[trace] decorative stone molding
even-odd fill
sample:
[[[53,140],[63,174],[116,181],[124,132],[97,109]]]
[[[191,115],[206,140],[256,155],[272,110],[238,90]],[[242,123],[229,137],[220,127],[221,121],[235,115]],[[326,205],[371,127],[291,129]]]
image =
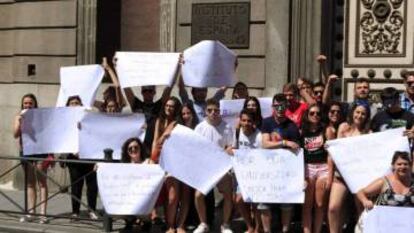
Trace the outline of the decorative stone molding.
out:
[[[414,15],[410,13],[414,10],[414,1],[408,0],[346,0],[345,35],[345,40],[344,49],[345,53],[344,66],[344,79],[343,83],[344,93],[344,99],[351,99],[353,95],[352,91],[353,79],[356,77],[367,77],[371,79],[371,87],[379,93],[384,87],[393,86],[402,90],[404,89],[400,75],[405,69],[414,69],[414,47],[412,42],[414,39]],[[356,75],[357,71],[361,76]]]
[[[78,7],[77,8],[78,12],[77,37],[77,65],[86,64],[91,64],[95,63],[96,41],[96,36],[97,14],[97,0],[77,0]]]
[[[177,1],[175,0],[160,0],[160,50],[164,52],[174,52],[175,50],[176,24],[176,13]]]
[[[406,43],[406,35],[405,20],[407,4],[407,1],[399,0],[361,0],[357,7],[357,15],[359,19],[357,30],[358,41],[359,41],[357,50],[358,56],[362,56],[380,54],[382,55],[387,54],[394,56],[402,56],[406,53],[404,44]]]

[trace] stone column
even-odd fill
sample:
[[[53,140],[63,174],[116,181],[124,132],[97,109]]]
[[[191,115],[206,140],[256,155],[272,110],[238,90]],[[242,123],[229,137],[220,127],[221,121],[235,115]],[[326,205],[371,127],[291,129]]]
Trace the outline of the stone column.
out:
[[[305,77],[313,80],[317,80],[319,76],[319,67],[315,59],[315,57],[320,53],[321,45],[320,47],[321,35],[321,0],[291,0],[291,42],[290,51],[291,55],[290,60],[290,75],[291,81],[295,81],[299,77]]]
[[[160,50],[163,52],[174,52],[176,48],[175,49],[176,25],[176,12],[177,0],[160,0]]]
[[[272,96],[276,93],[281,91],[283,84],[287,83],[288,77],[289,43],[289,1],[266,1],[266,17],[265,40],[266,44],[265,55],[266,58],[265,63],[265,89],[263,95],[266,96]]]
[[[96,40],[96,36],[97,14],[97,0],[77,0],[78,8],[78,18],[77,31],[78,29],[77,38],[77,65],[86,64],[95,64]]]

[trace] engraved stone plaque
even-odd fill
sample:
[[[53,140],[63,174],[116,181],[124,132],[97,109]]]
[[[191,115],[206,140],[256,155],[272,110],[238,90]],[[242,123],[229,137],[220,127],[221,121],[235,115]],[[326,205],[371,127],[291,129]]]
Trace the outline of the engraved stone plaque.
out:
[[[191,39],[191,43],[195,44],[202,40],[218,40],[230,48],[249,48],[249,30],[250,8],[250,2],[234,2],[232,3],[200,3],[192,5]]]

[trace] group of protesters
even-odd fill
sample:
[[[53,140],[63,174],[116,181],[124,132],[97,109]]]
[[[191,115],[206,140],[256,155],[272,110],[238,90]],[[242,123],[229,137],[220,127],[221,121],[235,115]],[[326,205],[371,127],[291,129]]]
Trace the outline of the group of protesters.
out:
[[[249,90],[246,84],[239,82],[233,87],[232,99],[244,99],[244,105],[235,126],[231,126],[223,120],[220,114],[220,100],[224,98],[227,87],[219,88],[212,98],[207,99],[208,89],[191,87],[191,99],[179,74],[172,85],[164,88],[160,99],[155,100],[156,90],[155,86],[141,86],[142,99],[136,96],[131,88],[121,89],[115,72],[104,58],[103,67],[114,83],[104,91],[103,101],[95,101],[95,106],[98,110],[109,114],[122,112],[128,101],[132,112],[145,114],[146,130],[144,141],[137,137],[128,139],[122,147],[121,163],[157,164],[164,144],[177,124],[188,127],[219,146],[232,157],[235,149],[252,149],[256,148],[275,149],[304,150],[305,176],[304,189],[305,197],[300,216],[304,233],[321,233],[324,225],[332,233],[342,232],[345,225],[355,221],[364,208],[373,208],[373,198],[379,195],[383,198],[378,204],[400,206],[414,206],[414,181],[411,175],[412,161],[411,155],[405,152],[396,152],[392,161],[393,173],[376,181],[355,195],[351,195],[347,185],[335,165],[326,148],[326,141],[338,138],[353,137],[400,127],[406,127],[405,135],[410,139],[414,137],[414,72],[407,72],[403,78],[406,89],[402,94],[392,87],[384,88],[381,93],[381,103],[376,103],[370,100],[370,79],[360,78],[354,80],[354,100],[350,103],[332,101],[332,90],[339,76],[323,74],[317,83],[305,78],[298,78],[296,83],[288,83],[283,86],[282,92],[274,95],[272,99],[272,115],[263,119],[259,100],[254,96],[249,95]],[[215,211],[214,190],[205,195],[168,174],[156,206],[163,206],[166,232],[187,233],[186,223],[190,217],[198,219],[194,233],[208,233],[212,227]],[[216,187],[223,197],[223,217],[220,229],[221,233],[232,233],[231,221],[235,214],[243,218],[248,233],[270,233],[275,222],[272,218],[272,213],[275,207],[280,215],[280,232],[291,232],[296,204],[248,203],[244,201],[234,175],[227,173],[218,183]],[[90,219],[97,219],[96,202],[98,192],[94,164],[76,164],[66,163],[70,173],[72,200],[72,218],[79,218],[83,181],[78,183],[78,179],[85,179],[87,188],[87,197]],[[40,214],[46,215],[47,184],[44,175],[35,175],[40,171],[46,174],[47,167],[44,162],[34,162],[30,165],[23,165],[27,178],[28,203],[29,211],[20,221],[32,221],[36,203],[36,185],[40,186]],[[14,125],[14,137],[21,141],[21,119],[27,109],[39,107],[36,98],[32,93],[22,97],[21,107],[22,111],[16,117]],[[136,223],[142,226],[160,219],[159,214],[155,208],[147,218],[126,217],[126,228],[132,228]],[[67,101],[67,106],[82,106],[82,99],[78,96],[70,96]],[[176,81],[178,82],[179,98],[170,95]],[[64,158],[79,159],[78,154],[69,154]],[[49,219],[41,215],[38,222],[47,223]],[[319,55],[318,59],[323,66],[325,58]],[[48,154],[32,156],[47,158]],[[355,214],[351,215],[349,209],[354,209]],[[191,211],[194,207],[196,214]]]

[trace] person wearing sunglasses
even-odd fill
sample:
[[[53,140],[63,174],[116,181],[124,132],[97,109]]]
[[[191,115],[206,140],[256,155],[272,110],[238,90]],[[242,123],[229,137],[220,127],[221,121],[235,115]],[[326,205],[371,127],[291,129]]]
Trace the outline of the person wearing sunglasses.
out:
[[[212,98],[206,101],[206,107],[205,114],[208,116],[201,123],[196,126],[195,131],[201,135],[219,146],[225,150],[229,149],[233,144],[233,131],[231,126],[224,121],[222,119],[220,115],[220,107],[219,103],[216,99]],[[223,219],[221,227],[221,233],[233,233],[229,226],[232,213],[232,177],[227,173],[219,182],[217,185],[218,190],[223,194]],[[206,204],[205,197],[200,191],[196,191],[195,196],[195,204],[200,221],[200,225],[194,230],[194,233],[202,233],[209,232],[209,227],[208,222],[206,209],[210,208]],[[214,202],[209,204],[213,204],[212,208],[214,209]]]
[[[371,124],[371,128],[374,132],[378,132],[390,129],[401,127],[405,127],[406,129],[412,129],[414,125],[414,114],[400,107],[399,93],[394,87],[388,87],[383,90],[381,94],[381,98],[384,108],[384,110],[377,113],[372,120]],[[412,136],[412,133],[407,130],[408,136]]]
[[[400,94],[400,107],[414,114],[414,71],[409,71],[403,76],[403,80],[406,88],[405,91]]]
[[[322,115],[322,111],[318,104],[315,104],[310,106],[303,116],[302,131],[301,144],[304,149],[306,185],[305,194],[305,200],[302,211],[303,231],[305,233],[317,233],[321,232],[322,225],[327,205],[327,197],[328,197],[332,179],[328,179],[329,175],[328,162],[328,152],[326,151],[324,146],[327,139],[326,129],[321,119]]]
[[[327,135],[330,135],[329,138],[334,139],[337,137],[337,134],[339,126],[344,120],[344,118],[342,108],[342,104],[339,102],[334,101],[329,103],[327,107],[328,111],[327,128],[326,127]]]
[[[150,164],[150,159],[148,158],[147,151],[144,147],[143,143],[141,142],[139,138],[134,137],[126,140],[122,146],[121,157],[121,163],[145,164]],[[125,216],[124,219],[126,224],[124,230],[132,230],[135,222],[136,224],[137,220],[136,216]],[[151,226],[151,222],[148,220],[150,216],[145,216],[143,220],[138,222],[141,226],[141,230],[144,231],[148,230]]]
[[[262,147],[266,149],[276,149],[283,148],[295,150],[299,149],[300,134],[298,128],[295,123],[286,117],[286,110],[288,105],[288,101],[284,93],[274,95],[272,102],[273,112],[272,116],[264,119],[262,125]],[[263,203],[260,203],[257,208],[261,216],[264,232],[267,233],[271,231],[271,205]],[[288,204],[289,205],[281,205],[282,232],[288,232],[289,230],[291,219],[293,206]]]

